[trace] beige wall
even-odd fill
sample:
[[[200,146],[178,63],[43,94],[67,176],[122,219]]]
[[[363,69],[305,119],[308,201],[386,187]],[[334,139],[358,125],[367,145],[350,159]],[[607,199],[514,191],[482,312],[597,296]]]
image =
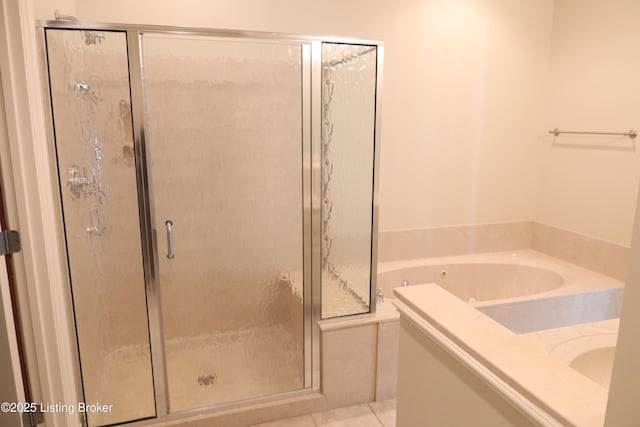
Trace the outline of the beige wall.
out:
[[[553,7],[553,0],[535,1],[484,0],[472,2],[456,0],[349,1],[207,1],[161,2],[89,1],[60,3],[49,0],[34,0],[37,18],[51,18],[55,7],[65,14],[73,14],[83,21],[118,22],[228,28],[311,34],[334,34],[384,40],[386,44],[383,114],[380,230],[424,228],[448,225],[530,220],[533,216],[537,174],[538,139],[546,75]]]
[[[640,28],[636,24],[640,18],[640,4],[633,0],[558,0],[555,7],[551,51],[550,94],[545,106],[547,129],[557,128],[572,130],[625,132],[632,128],[640,127],[640,105],[637,101],[640,90],[640,80],[637,75],[639,63]],[[547,136],[541,140],[542,156],[540,167],[540,185],[534,219],[539,222],[629,247],[640,171],[640,150],[627,138],[580,137],[560,136],[553,143],[553,137]]]
[[[389,33],[384,86],[380,229],[390,230],[531,220],[537,173],[534,161],[537,155],[535,132],[538,126],[544,84],[552,7],[552,1],[529,2],[485,1],[471,2],[423,2],[424,6],[414,11],[405,10],[406,18],[398,29]],[[391,44],[396,36],[399,44]]]

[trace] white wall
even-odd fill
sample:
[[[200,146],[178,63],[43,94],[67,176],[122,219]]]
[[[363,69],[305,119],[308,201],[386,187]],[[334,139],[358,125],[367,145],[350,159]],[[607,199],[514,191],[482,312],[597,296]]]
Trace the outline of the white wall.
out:
[[[380,230],[424,228],[449,225],[531,220],[533,216],[537,177],[538,142],[534,136],[540,132],[541,109],[544,99],[553,7],[553,0],[532,1],[492,0],[402,0],[397,2],[356,0],[300,1],[282,0],[266,2],[257,0],[227,1],[186,0],[178,3],[173,1],[68,1],[34,0],[37,18],[50,20],[56,7],[61,13],[75,15],[82,21],[116,22],[243,29],[310,34],[332,34],[384,40],[386,45],[383,105]]]
[[[547,129],[557,128],[571,130],[625,132],[632,128],[640,128],[640,79],[637,71],[640,66],[640,3],[633,0],[556,0],[551,51],[550,93],[545,105]],[[558,136],[552,146],[553,137],[547,136],[540,140],[543,152],[540,168],[540,185],[534,220],[543,223],[626,246],[630,245],[631,233],[640,173],[640,147],[627,138]]]

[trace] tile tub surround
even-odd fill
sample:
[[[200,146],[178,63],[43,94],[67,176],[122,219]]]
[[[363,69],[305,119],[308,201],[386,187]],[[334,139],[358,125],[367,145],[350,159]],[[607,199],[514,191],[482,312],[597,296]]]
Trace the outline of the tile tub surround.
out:
[[[629,262],[629,248],[623,246],[540,223],[534,223],[532,241],[532,248],[583,267],[615,278],[619,280],[626,280]]]
[[[587,426],[603,426],[607,397],[606,390],[553,358],[543,350],[532,347],[514,333],[433,283],[394,290],[401,317],[400,359],[397,418],[399,426],[412,425],[410,420],[421,419],[423,423],[452,414],[446,399],[454,399],[458,407],[464,407],[468,398],[481,410],[501,421],[493,425],[509,425],[501,415],[494,412],[496,408],[480,398],[490,394],[508,404],[500,406],[506,411],[516,407],[517,414],[509,413],[509,417],[520,417],[521,425],[537,425],[531,419],[544,420],[548,425]],[[461,375],[474,382],[476,388],[463,390],[452,375],[450,384],[441,384],[440,390],[429,395],[429,410],[412,396],[416,390],[428,391],[429,381],[428,367],[412,363],[406,352],[405,346],[416,345],[428,354],[438,352],[436,360],[446,364],[449,359]],[[478,415],[470,410],[468,415],[456,413],[456,417],[474,417]],[[409,336],[415,337],[413,345]]]
[[[619,317],[624,283],[608,276],[602,275],[536,251],[529,249],[515,251],[479,254],[378,263],[378,285],[388,296],[406,277],[414,285],[424,283],[440,283],[439,277],[420,277],[421,272],[428,271],[422,266],[433,266],[437,272],[438,266],[480,264],[508,264],[531,267],[550,272],[560,277],[562,281],[561,286],[549,286],[532,283],[531,286],[539,286],[543,291],[537,293],[526,289],[521,296],[494,300],[474,301],[473,305],[491,317],[519,333],[548,328],[553,328],[586,321],[590,322]],[[516,275],[510,278],[516,281],[515,287],[526,283],[529,278],[520,278]],[[478,286],[492,287],[496,285],[489,275],[486,283]],[[499,295],[501,289],[493,289],[490,294]],[[478,276],[470,276],[467,280],[477,280]]]
[[[422,229],[380,231],[378,237],[378,262],[385,262],[489,252],[507,251],[522,249],[533,249],[580,266],[625,281],[629,263],[629,248],[603,240],[533,221],[428,228]]]
[[[386,262],[422,258],[467,254],[471,253],[500,251],[532,248],[533,222],[518,222],[444,227],[421,229],[389,231],[380,231],[378,237],[378,262]]]

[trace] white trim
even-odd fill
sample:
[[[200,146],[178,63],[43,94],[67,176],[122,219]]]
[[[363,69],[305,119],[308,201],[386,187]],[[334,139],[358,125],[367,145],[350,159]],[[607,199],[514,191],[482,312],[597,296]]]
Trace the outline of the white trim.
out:
[[[62,403],[75,404],[81,400],[81,394],[76,386],[77,372],[75,366],[74,343],[72,314],[68,302],[68,289],[64,267],[64,257],[59,244],[61,237],[55,214],[55,193],[49,156],[41,76],[39,69],[34,15],[31,2],[10,0],[0,3],[0,60],[5,100],[8,138],[26,273],[26,283],[33,323],[33,329],[42,394],[42,400],[46,403]],[[46,413],[46,423],[50,426],[81,426],[79,414],[56,413]]]
[[[541,408],[493,372],[480,361],[475,358],[444,334],[415,312],[408,305],[397,299],[394,302],[400,313],[401,317],[409,321],[422,333],[435,342],[446,351],[505,399],[509,403],[521,412],[537,425],[548,427],[560,427],[564,425],[551,414]]]

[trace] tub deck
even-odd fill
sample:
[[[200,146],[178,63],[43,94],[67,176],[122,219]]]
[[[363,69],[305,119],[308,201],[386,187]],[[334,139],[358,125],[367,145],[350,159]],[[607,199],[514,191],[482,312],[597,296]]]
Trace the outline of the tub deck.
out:
[[[456,264],[505,264],[530,267],[554,273],[562,278],[562,284],[540,292],[527,291],[526,295],[507,298],[469,302],[477,309],[518,334],[547,329],[553,329],[583,323],[589,323],[618,318],[620,314],[624,290],[624,283],[614,278],[585,269],[534,250],[527,250],[512,251],[396,261],[378,264],[378,287],[382,288],[385,295],[392,295],[393,289],[399,286],[402,281],[403,274],[424,266],[444,266]],[[488,281],[481,286],[496,286]],[[413,281],[412,285],[428,282]],[[428,281],[438,283],[437,279]]]
[[[624,283],[614,278],[598,273],[531,249],[524,249],[504,252],[497,252],[452,256],[416,259],[378,263],[378,287],[382,287],[385,295],[392,295],[394,288],[400,286],[401,280],[397,282],[389,282],[384,279],[385,274],[394,271],[398,271],[426,265],[468,264],[510,264],[534,267],[553,272],[558,274],[563,278],[564,282],[561,286],[538,294],[520,297],[510,298],[509,301],[527,300],[533,298],[540,298],[584,292],[589,291],[624,287]],[[492,300],[477,305],[493,304]]]

